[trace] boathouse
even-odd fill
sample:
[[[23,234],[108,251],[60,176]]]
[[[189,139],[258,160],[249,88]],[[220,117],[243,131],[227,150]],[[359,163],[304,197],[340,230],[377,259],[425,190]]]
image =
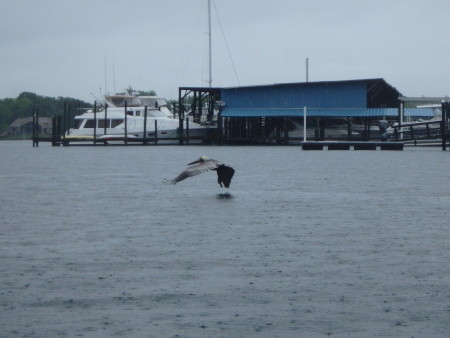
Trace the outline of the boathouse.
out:
[[[201,114],[198,107],[202,107],[202,99],[208,97],[206,101],[210,103],[207,110],[210,116],[214,107],[219,111],[219,137],[225,142],[284,143],[303,140],[303,121],[306,113],[307,136],[316,140],[333,139],[351,139],[366,140],[379,137],[378,120],[397,120],[399,115],[399,98],[402,94],[382,78],[370,79],[292,83],[222,88],[180,87],[180,103],[189,94],[194,96],[194,116]],[[430,117],[430,111],[416,109],[406,113],[412,116]]]

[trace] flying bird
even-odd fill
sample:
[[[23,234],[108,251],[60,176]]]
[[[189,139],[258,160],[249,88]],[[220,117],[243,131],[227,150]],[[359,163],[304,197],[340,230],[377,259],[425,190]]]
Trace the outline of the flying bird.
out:
[[[205,156],[203,156],[198,159],[188,164],[190,166],[175,178],[171,180],[167,180],[167,182],[173,185],[190,177],[212,170],[216,171],[218,176],[218,183],[221,187],[226,186],[224,187],[229,188],[232,178],[234,174],[234,169],[226,165],[221,162],[211,159]]]

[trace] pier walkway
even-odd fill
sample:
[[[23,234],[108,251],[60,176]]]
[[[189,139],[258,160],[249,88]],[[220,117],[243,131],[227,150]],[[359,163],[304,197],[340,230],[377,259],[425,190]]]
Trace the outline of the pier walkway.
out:
[[[313,142],[302,142],[302,150],[325,150],[323,149],[332,150],[403,150],[404,144],[403,142],[381,142],[359,141],[315,141]]]

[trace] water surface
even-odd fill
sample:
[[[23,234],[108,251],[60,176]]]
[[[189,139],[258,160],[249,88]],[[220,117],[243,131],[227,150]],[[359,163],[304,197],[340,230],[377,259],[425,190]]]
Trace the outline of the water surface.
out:
[[[0,142],[0,213],[2,217],[0,228],[0,337],[84,336],[89,337],[327,337],[447,337],[450,330],[450,237],[449,224],[450,186],[450,153],[438,149],[408,148],[402,151],[303,151],[298,147],[153,146],[143,147],[51,147],[43,144],[34,149],[29,141]],[[220,160],[236,169],[230,191],[219,188],[214,172],[202,174],[171,186],[162,181],[177,176],[187,163],[202,155]]]

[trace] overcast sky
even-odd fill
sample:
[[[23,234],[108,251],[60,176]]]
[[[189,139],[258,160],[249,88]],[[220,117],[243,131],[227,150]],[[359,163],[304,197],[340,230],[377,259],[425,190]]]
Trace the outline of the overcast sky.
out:
[[[371,78],[383,78],[406,96],[439,96],[450,95],[450,0],[212,0],[212,86],[223,87],[296,82],[304,82],[306,78],[306,58],[309,58],[309,81],[347,80]],[[25,91],[52,97],[62,96],[73,97],[93,102],[93,94],[122,91],[130,85],[137,90],[154,90],[159,95],[169,99],[178,97],[178,86],[208,86],[207,0],[0,0],[0,98],[15,97]]]

